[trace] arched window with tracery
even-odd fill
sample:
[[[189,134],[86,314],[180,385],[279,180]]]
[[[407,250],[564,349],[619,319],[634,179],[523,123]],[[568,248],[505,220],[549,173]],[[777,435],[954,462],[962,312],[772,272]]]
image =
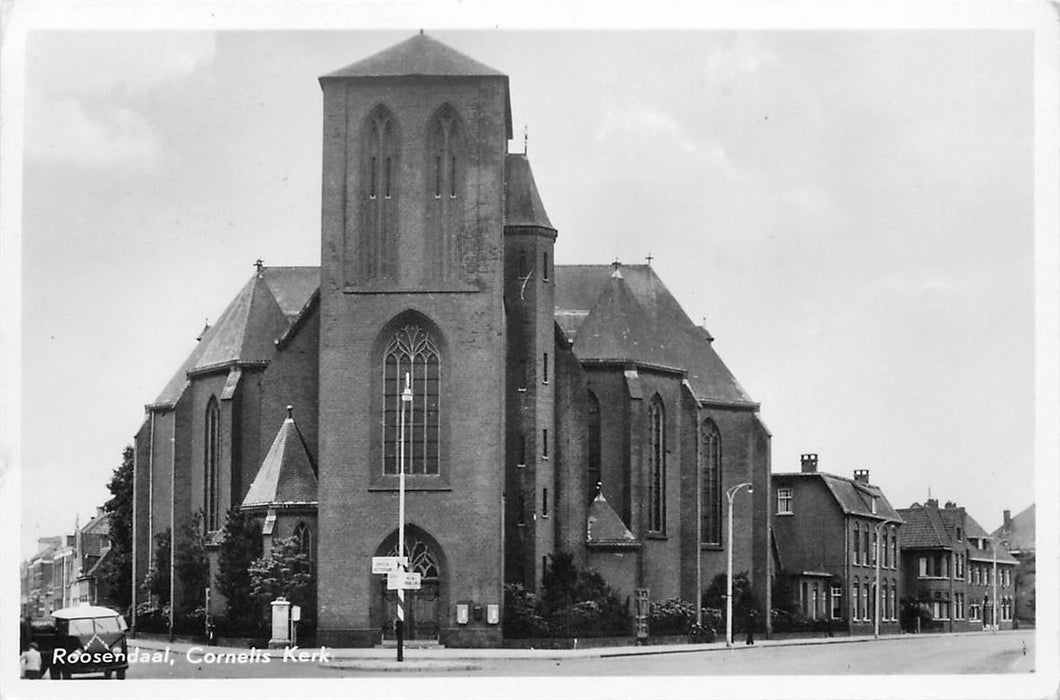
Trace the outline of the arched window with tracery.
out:
[[[595,498],[601,478],[601,419],[600,402],[590,389],[587,396],[587,426],[588,432],[587,449],[587,489],[589,500]]]
[[[412,398],[405,406],[405,424],[404,437],[406,474],[439,475],[441,356],[438,344],[429,332],[420,326],[408,324],[395,331],[385,347],[383,358],[383,474],[399,474],[402,398],[408,380]]]
[[[204,446],[204,490],[203,513],[204,527],[207,532],[212,532],[219,529],[219,488],[218,484],[220,464],[220,410],[216,397],[211,397],[207,405],[205,417]]]
[[[662,533],[666,531],[665,506],[666,463],[665,412],[661,399],[656,395],[649,408],[649,476],[648,529],[653,532]]]
[[[708,419],[701,425],[700,440],[701,477],[702,481],[701,516],[701,542],[706,544],[720,545],[722,536],[721,445],[720,431],[712,420]]]
[[[380,104],[371,113],[363,127],[363,141],[364,151],[362,199],[364,216],[362,222],[358,256],[362,278],[369,281],[391,278],[396,272],[394,236],[396,229],[399,151],[397,122],[388,109]]]
[[[429,225],[434,229],[428,239],[429,257],[435,264],[434,275],[440,279],[449,279],[459,275],[462,257],[460,246],[460,233],[461,215],[459,199],[462,195],[464,173],[466,169],[463,131],[460,118],[456,110],[449,104],[442,104],[428,122],[427,139],[427,183],[428,191]]]
[[[299,522],[294,529],[293,535],[298,543],[300,552],[304,554],[311,560],[313,560],[313,554],[312,531],[304,522]]]
[[[420,573],[422,580],[437,581],[440,577],[440,568],[437,556],[426,542],[414,536],[405,535],[405,548],[404,555],[409,559],[408,572]],[[388,555],[393,557],[399,556],[396,540]]]

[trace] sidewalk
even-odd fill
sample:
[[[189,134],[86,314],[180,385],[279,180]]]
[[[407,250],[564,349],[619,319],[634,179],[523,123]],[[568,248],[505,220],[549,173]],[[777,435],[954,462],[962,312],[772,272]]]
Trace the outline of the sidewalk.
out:
[[[448,648],[441,646],[418,647],[411,643],[405,649],[405,666],[396,665],[396,649],[392,647],[356,648],[326,648],[331,661],[320,665],[353,668],[345,663],[350,661],[393,662],[396,668],[409,668],[410,662],[435,662],[421,670],[440,670],[444,665],[436,662],[462,662],[492,659],[531,659],[542,660],[582,658],[598,658],[726,651],[726,644],[722,641],[708,644],[690,644],[601,647],[574,649],[527,649],[493,648],[486,649]],[[211,646],[143,639],[128,639],[130,650],[136,647],[145,650],[163,650],[167,648],[180,655],[194,647],[205,653],[229,654],[248,652],[244,648]],[[872,635],[808,638],[774,640],[760,639],[753,646],[766,647],[801,646],[859,643],[875,641]],[[894,641],[943,636],[950,637],[979,635],[983,632],[968,632],[881,635],[878,641]],[[734,639],[733,651],[754,648]],[[474,670],[465,664],[457,664],[456,670]],[[319,650],[319,647],[300,647],[306,651]],[[283,655],[281,650],[270,650],[273,655]],[[997,634],[1008,634],[1012,631],[1002,631]]]

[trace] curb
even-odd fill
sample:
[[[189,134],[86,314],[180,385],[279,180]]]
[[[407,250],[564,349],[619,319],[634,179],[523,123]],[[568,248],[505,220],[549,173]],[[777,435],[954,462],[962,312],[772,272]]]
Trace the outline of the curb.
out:
[[[457,663],[446,661],[424,660],[399,662],[395,660],[390,662],[380,661],[346,662],[317,663],[318,667],[333,670],[357,670],[371,672],[457,672],[482,670],[480,665],[469,663]]]

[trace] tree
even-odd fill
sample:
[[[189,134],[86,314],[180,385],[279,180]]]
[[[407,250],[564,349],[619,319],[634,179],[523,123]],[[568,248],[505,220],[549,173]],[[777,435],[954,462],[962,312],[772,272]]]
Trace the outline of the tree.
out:
[[[166,606],[170,601],[170,568],[171,530],[167,528],[163,531],[155,534],[155,547],[152,565],[142,584],[142,588],[147,592],[158,599],[159,606]]]
[[[312,561],[302,549],[298,538],[291,537],[274,541],[271,551],[266,555],[257,559],[250,565],[251,593],[258,607],[264,612],[276,597],[283,596],[294,605],[299,605],[303,610],[302,621],[303,629],[311,630],[315,628],[316,592]]]
[[[176,609],[186,614],[204,605],[205,588],[209,585],[209,564],[205,551],[205,543],[202,531],[202,515],[198,512],[182,524],[175,554],[175,569],[181,584],[180,606]]]
[[[748,573],[744,571],[733,575],[733,607],[734,629],[738,628],[735,623],[739,622],[741,626],[746,624],[750,612],[756,605]],[[727,573],[719,573],[713,579],[710,585],[703,595],[703,603],[705,607],[718,609],[722,611],[722,622],[727,609],[725,598],[727,591]]]
[[[218,588],[225,597],[227,619],[232,628],[241,631],[251,631],[261,619],[261,609],[256,603],[253,595],[250,568],[252,563],[261,556],[262,540],[259,524],[238,509],[233,509],[228,512],[218,553],[218,572],[216,578]]]
[[[109,528],[110,552],[100,567],[99,578],[110,602],[116,607],[123,609],[127,608],[131,602],[132,560],[133,474],[134,452],[130,444],[124,448],[121,465],[115,469],[107,486],[112,495],[104,506],[105,512],[109,514]]]

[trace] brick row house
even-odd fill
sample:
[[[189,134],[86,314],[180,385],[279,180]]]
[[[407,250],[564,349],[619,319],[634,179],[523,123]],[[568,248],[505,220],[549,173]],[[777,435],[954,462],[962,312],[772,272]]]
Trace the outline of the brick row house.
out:
[[[548,217],[525,153],[508,153],[512,124],[508,77],[422,34],[319,79],[323,95],[323,178],[320,268],[259,267],[218,320],[204,330],[188,359],[148,409],[136,438],[134,580],[141,583],[153,564],[155,536],[170,529],[180,538],[197,515],[210,544],[211,576],[216,570],[216,547],[227,510],[241,507],[259,522],[265,542],[298,533],[316,561],[318,641],[339,646],[372,645],[391,630],[394,599],[370,566],[372,557],[396,554],[399,454],[405,452],[407,526],[404,547],[424,585],[411,595],[408,633],[455,646],[498,646],[502,637],[497,615],[506,582],[538,589],[550,557],[562,550],[601,572],[622,597],[647,587],[654,601],[677,597],[692,602],[727,563],[723,495],[730,486],[752,481],[754,490],[736,516],[733,543],[735,570],[748,572],[760,610],[770,609],[770,435],[758,418],[759,405],[747,395],[715,351],[711,333],[692,322],[650,265],[556,265],[553,248],[559,232]],[[401,434],[402,394],[407,386],[413,396]],[[221,615],[225,601],[214,594],[210,612]],[[491,613],[458,618],[462,606]]]
[[[834,631],[856,634],[872,633],[875,626],[878,589],[880,633],[900,632],[898,602],[901,596],[902,562],[898,549],[899,535],[903,521],[879,487],[869,483],[869,470],[855,470],[852,479],[818,471],[818,454],[804,454],[801,458],[801,471],[797,473],[773,473],[772,480],[776,511],[773,524],[773,552],[778,580],[774,602],[779,617],[789,616],[797,619],[786,624],[778,619],[776,628],[806,629],[806,621]]]
[[[47,618],[54,610],[81,604],[107,605],[107,589],[98,576],[99,567],[111,553],[109,534],[110,515],[97,508],[96,513],[85,525],[75,524],[74,534],[42,538],[38,541],[39,551],[21,565],[21,615],[29,619]]]
[[[924,631],[925,626],[934,631],[974,631],[988,628],[993,624],[994,607],[997,600],[997,624],[1000,629],[1011,629],[1014,609],[1014,571],[1017,561],[968,514],[963,508],[950,501],[940,508],[937,499],[929,499],[923,504],[916,503],[898,511],[906,524],[899,536],[905,575],[903,603],[910,611],[906,624],[909,631]]]
[[[1036,540],[1035,505],[1033,504],[1012,518],[1010,510],[1003,510],[1003,524],[991,534],[991,538],[996,539],[1018,562],[1014,573],[1015,601],[1014,617],[1018,621],[1034,624],[1036,605]]]

